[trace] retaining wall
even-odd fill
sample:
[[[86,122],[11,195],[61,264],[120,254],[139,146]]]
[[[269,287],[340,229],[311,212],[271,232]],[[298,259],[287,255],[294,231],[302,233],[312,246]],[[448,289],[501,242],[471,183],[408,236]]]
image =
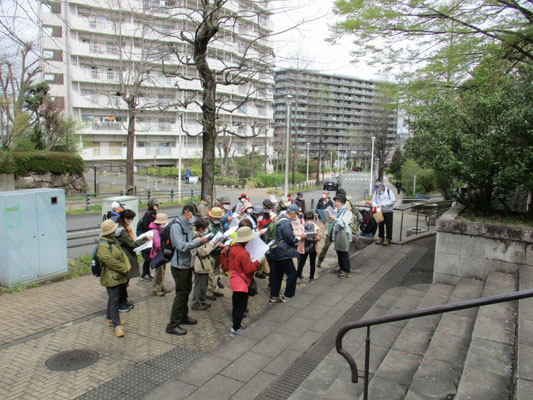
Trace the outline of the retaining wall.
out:
[[[529,229],[502,225],[466,221],[457,219],[459,213],[463,210],[464,206],[454,206],[439,218],[436,225],[437,233],[433,283],[455,284],[463,277],[485,280],[491,271],[510,272],[515,273],[520,266],[526,265],[533,268],[533,229]]]

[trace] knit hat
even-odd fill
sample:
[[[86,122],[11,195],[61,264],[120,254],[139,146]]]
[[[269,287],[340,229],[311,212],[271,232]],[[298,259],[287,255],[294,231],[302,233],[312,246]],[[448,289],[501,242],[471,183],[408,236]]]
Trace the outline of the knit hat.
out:
[[[110,219],[108,219],[104,221],[100,224],[101,231],[102,229],[101,235],[104,236],[108,235],[112,233],[117,229],[119,224]]]
[[[159,206],[160,203],[159,202],[156,198],[150,198],[147,204],[148,208],[152,209],[154,205]]]

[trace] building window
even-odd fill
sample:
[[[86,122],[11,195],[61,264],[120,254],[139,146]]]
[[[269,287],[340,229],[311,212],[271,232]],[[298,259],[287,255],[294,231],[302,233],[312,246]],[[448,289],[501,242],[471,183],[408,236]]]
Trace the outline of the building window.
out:
[[[53,60],[54,58],[54,51],[52,50],[43,50],[43,58],[46,60]]]
[[[115,81],[115,72],[113,70],[109,69],[107,71],[107,80],[114,81]]]
[[[49,1],[46,0],[42,2],[49,7],[51,12],[55,14],[61,14],[61,3],[56,1]]]
[[[100,156],[100,142],[92,142],[92,152],[93,156]]]
[[[122,154],[122,142],[110,142],[109,145],[109,155],[112,156],[121,156]]]
[[[92,79],[98,79],[99,77],[99,73],[97,68],[95,67],[91,67],[91,75]]]

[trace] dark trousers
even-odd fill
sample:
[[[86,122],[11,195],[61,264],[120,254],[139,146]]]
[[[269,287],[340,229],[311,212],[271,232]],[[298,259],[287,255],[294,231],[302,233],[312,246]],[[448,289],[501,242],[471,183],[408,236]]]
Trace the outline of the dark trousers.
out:
[[[379,238],[385,238],[385,228],[386,230],[386,239],[392,240],[393,215],[393,212],[383,212],[384,221],[378,224],[378,234]]]
[[[318,261],[319,266],[321,265],[325,258],[328,250],[332,243],[330,236],[331,235],[327,235],[323,246],[320,252],[319,258]]]
[[[233,323],[232,328],[237,331],[241,326],[241,323],[248,305],[248,297],[249,297],[247,292],[233,292],[232,299],[232,307],[233,305],[232,314],[232,319]]]
[[[179,269],[175,267],[171,267],[171,272],[175,282],[175,296],[172,307],[170,321],[166,328],[174,328],[188,319],[188,298],[192,289],[192,279],[193,269]]]
[[[119,308],[125,308],[129,306],[127,288],[127,284],[118,285],[122,288],[120,288],[120,293]]]
[[[150,261],[150,257],[149,257],[151,249],[146,249],[141,251],[142,256],[144,259],[144,261],[142,267],[142,272],[141,276],[150,275],[150,265],[149,267]]]
[[[279,295],[284,273],[287,277],[285,291],[284,295],[289,298],[293,297],[295,293],[296,285],[297,273],[292,259],[287,259],[283,260],[272,260],[273,264],[271,264],[271,274],[272,278],[271,285],[271,297],[278,297]]]
[[[298,264],[297,277],[300,278],[302,277],[302,273],[308,256],[309,254],[310,264],[310,279],[314,279],[315,269],[315,265],[317,254],[316,252],[313,252],[309,253],[299,254],[299,260]]]
[[[340,267],[342,271],[346,272],[350,272],[351,266],[350,268],[349,252],[347,252],[337,251],[338,262]]]
[[[126,301],[122,297],[125,290],[124,283],[116,286],[110,287],[106,287],[107,292],[108,296],[108,302],[107,306],[106,317],[108,320],[112,320],[114,327],[121,325],[120,321],[119,312],[119,304],[121,304],[121,301]]]

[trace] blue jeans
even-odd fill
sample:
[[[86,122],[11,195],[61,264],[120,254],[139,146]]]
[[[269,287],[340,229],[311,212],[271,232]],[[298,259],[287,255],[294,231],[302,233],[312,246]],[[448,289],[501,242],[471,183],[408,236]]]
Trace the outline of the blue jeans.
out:
[[[283,260],[272,260],[271,269],[271,297],[278,297],[279,295],[284,273],[287,277],[285,291],[284,295],[289,298],[293,297],[295,293],[296,287],[297,273],[292,259],[287,259]]]

